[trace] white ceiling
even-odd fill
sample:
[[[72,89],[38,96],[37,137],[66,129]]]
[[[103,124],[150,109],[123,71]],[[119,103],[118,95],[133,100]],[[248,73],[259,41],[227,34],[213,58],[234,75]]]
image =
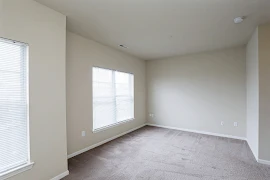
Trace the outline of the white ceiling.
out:
[[[41,3],[66,15],[67,15],[67,24],[68,30],[111,47],[116,48],[145,60],[156,59],[173,56],[231,47],[246,44],[257,25],[270,21],[270,0],[35,0]],[[247,16],[247,19],[242,23],[237,25],[233,23],[233,19],[239,16]],[[129,47],[127,50],[119,47],[120,43]]]

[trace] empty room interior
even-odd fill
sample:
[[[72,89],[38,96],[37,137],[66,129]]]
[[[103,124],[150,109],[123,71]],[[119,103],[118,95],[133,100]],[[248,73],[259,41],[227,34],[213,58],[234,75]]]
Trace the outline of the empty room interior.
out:
[[[270,180],[270,0],[0,0],[0,180]]]

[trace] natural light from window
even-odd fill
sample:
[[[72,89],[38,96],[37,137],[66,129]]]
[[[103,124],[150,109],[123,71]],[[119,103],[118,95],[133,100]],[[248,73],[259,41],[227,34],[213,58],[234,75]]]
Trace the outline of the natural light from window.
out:
[[[2,175],[11,170],[27,164],[29,163],[28,120],[28,85],[27,60],[28,46],[25,44],[4,39],[1,38],[0,41],[0,180]]]
[[[95,130],[114,125],[125,121],[134,119],[134,78],[133,74],[127,73],[106,69],[95,67],[93,67],[93,129]]]

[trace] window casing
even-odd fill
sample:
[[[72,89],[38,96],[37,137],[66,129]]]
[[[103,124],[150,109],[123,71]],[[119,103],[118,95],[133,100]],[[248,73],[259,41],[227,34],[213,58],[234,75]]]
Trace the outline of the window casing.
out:
[[[20,167],[24,167],[30,163],[29,137],[28,108],[28,45],[22,43],[0,38],[0,179],[9,172]]]
[[[115,125],[121,123],[125,121],[134,119],[134,74],[127,73],[106,69],[95,67],[93,67],[93,77],[92,81],[93,89],[93,129],[94,131]]]

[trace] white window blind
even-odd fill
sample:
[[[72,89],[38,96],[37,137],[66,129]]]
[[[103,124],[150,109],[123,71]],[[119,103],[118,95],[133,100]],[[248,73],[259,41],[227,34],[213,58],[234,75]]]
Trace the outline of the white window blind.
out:
[[[126,73],[102,68],[93,67],[93,126],[94,130],[95,130],[116,124],[127,120],[134,119],[134,78],[133,74]]]
[[[28,46],[22,43],[7,40],[0,38],[0,175],[15,168],[25,165],[29,162],[28,129],[28,95],[27,89],[28,85],[27,78],[27,60]]]

